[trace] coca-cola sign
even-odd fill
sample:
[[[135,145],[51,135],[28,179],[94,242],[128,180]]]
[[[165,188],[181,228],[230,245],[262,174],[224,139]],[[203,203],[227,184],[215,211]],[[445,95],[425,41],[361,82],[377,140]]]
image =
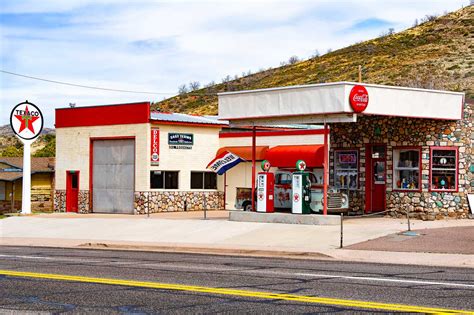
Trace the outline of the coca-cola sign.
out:
[[[368,93],[365,87],[360,85],[355,85],[351,90],[349,97],[349,102],[354,112],[359,113],[363,112],[367,107],[368,106],[369,98]]]

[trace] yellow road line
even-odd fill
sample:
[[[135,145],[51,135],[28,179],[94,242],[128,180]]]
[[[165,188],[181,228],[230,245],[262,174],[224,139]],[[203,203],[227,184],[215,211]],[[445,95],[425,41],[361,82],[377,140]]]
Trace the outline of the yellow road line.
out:
[[[197,286],[152,282],[148,282],[120,279],[102,278],[53,274],[0,270],[0,275],[15,277],[69,281],[100,284],[126,286],[167,290],[173,290],[235,296],[268,299],[292,301],[319,304],[381,310],[407,312],[438,314],[470,314],[474,315],[473,311],[447,309],[405,305],[400,304],[383,303],[364,301],[339,299],[297,295],[267,292],[243,290]]]

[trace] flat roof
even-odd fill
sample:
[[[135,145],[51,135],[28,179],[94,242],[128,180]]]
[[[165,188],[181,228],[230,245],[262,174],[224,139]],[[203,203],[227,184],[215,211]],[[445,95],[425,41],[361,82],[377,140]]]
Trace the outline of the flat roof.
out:
[[[180,123],[213,125],[225,126],[229,125],[227,121],[218,120],[217,116],[203,116],[193,115],[178,113],[169,113],[154,111],[150,112],[150,120],[159,122],[159,121]]]
[[[256,124],[299,123],[319,123],[324,121],[331,122],[355,122],[358,115],[371,115],[433,119],[452,120],[462,119],[462,111],[464,103],[465,94],[461,92],[446,91],[350,82],[336,82],[330,83],[302,85],[253,90],[218,93],[219,105],[219,119],[229,120],[232,124],[251,125]],[[369,101],[365,110],[358,114],[352,109],[349,99],[351,91],[357,84],[363,86],[367,91]]]

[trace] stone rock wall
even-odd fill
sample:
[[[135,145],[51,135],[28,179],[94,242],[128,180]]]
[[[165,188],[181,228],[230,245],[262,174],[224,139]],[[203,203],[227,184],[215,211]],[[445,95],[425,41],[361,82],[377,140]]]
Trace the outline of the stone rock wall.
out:
[[[78,208],[79,206],[78,212],[81,213],[89,213],[91,212],[89,208],[89,191],[87,190],[81,190],[79,191],[78,202]]]
[[[372,116],[359,116],[357,123],[332,123],[330,141],[331,145],[330,160],[330,184],[334,185],[334,149],[357,149],[359,153],[359,190],[351,194],[351,208],[356,211],[362,211],[365,207],[365,182],[366,158],[365,145],[372,143],[383,144],[387,145],[386,199],[387,209],[393,210],[392,215],[401,216],[409,210],[413,216],[423,219],[438,219],[446,217],[465,218],[469,212],[467,194],[474,192],[474,150],[473,146],[474,140],[473,114],[474,105],[465,104],[463,119],[458,121],[450,121]],[[457,147],[459,172],[458,177],[458,192],[429,192],[430,154],[430,148],[433,146]],[[403,192],[393,191],[393,147],[416,146],[421,148],[421,192]]]
[[[11,205],[11,201],[0,201],[0,214],[15,212],[20,211],[21,207],[21,201],[17,200],[14,201],[13,211]]]
[[[53,202],[51,194],[51,189],[38,189],[32,188],[31,191],[31,205],[32,211],[53,211]]]
[[[55,190],[54,199],[54,211],[57,212],[65,212],[66,210],[66,191],[64,190]]]
[[[64,190],[55,190],[54,199],[54,211],[57,212],[66,212],[66,191]],[[81,213],[89,213],[91,212],[89,208],[89,191],[87,190],[79,190],[78,201],[78,212]]]
[[[209,210],[219,210],[224,209],[224,196],[223,192],[207,192],[185,191],[147,191],[143,192],[135,192],[135,197],[134,210],[135,214],[142,214],[159,212],[193,211],[206,209]]]

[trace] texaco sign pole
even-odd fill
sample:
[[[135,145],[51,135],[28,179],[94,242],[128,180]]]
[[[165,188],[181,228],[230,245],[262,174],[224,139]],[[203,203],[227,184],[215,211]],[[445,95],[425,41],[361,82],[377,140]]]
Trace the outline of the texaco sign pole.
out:
[[[10,117],[10,125],[14,133],[22,142],[24,146],[23,155],[23,167],[22,190],[22,206],[21,214],[31,214],[31,145],[41,133],[43,126],[43,117],[39,108],[35,105],[26,101],[15,106],[12,110]]]

